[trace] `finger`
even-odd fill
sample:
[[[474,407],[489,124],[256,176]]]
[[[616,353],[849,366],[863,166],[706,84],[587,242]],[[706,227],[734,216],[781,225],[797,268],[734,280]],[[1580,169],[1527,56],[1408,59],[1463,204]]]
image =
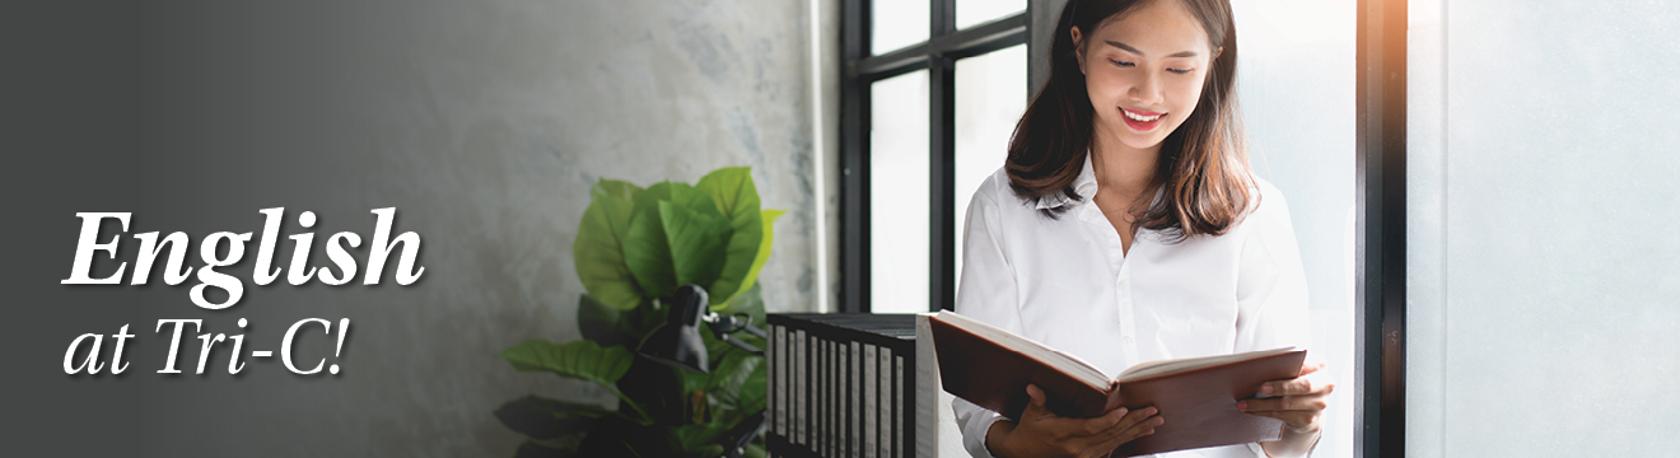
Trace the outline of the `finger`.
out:
[[[1314,423],[1321,419],[1321,414],[1316,412],[1304,411],[1268,411],[1264,412],[1247,412],[1252,415],[1276,418],[1282,421],[1291,429],[1299,431],[1306,430],[1310,430]]]
[[[1126,415],[1119,421],[1105,432],[1111,435],[1124,431],[1137,425],[1159,417],[1159,411],[1157,407],[1150,406],[1138,409]]]
[[[1332,384],[1323,384],[1315,382],[1313,377],[1302,377],[1294,379],[1268,382],[1262,384],[1256,396],[1264,398],[1280,396],[1317,394],[1326,392]]]
[[[1088,437],[1088,444],[1100,444],[1111,441],[1118,437],[1122,436],[1142,425],[1148,424],[1161,418],[1157,409],[1151,406],[1137,409],[1124,416],[1120,421],[1106,429]]]
[[[1302,376],[1316,372],[1326,367],[1326,363],[1322,362],[1319,362],[1314,364],[1304,364],[1298,374],[1298,376]]]
[[[1088,436],[1098,435],[1114,427],[1119,424],[1132,412],[1128,409],[1124,407],[1119,407],[1102,416],[1088,419],[1076,420],[1077,430],[1081,435]]]
[[[1274,398],[1250,399],[1237,402],[1237,409],[1243,411],[1271,411],[1310,410],[1321,411],[1327,407],[1327,398],[1329,391],[1322,393],[1303,395],[1286,396]]]
[[[1026,391],[1029,398],[1029,404],[1026,408],[1030,411],[1040,411],[1045,410],[1045,395],[1036,385],[1030,384],[1026,386]]]
[[[1155,433],[1156,429],[1165,424],[1165,419],[1160,415],[1153,415],[1145,417],[1141,416],[1136,421],[1124,422],[1117,426],[1101,440],[1094,445],[1095,449],[1107,452],[1117,448],[1121,445]]]

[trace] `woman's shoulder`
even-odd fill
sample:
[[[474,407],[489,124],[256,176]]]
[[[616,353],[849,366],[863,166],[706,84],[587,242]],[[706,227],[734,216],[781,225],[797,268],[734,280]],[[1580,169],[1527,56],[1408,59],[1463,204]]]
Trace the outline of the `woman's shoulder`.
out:
[[[1011,186],[1010,178],[1005,167],[1000,167],[984,178],[972,195],[970,207],[982,207],[989,212],[996,213],[1001,216],[1018,214],[1025,215],[1031,215],[1036,214],[1035,207],[1026,199],[1018,195]]]
[[[1240,224],[1244,228],[1261,227],[1273,227],[1281,224],[1285,227],[1289,226],[1290,217],[1287,199],[1282,191],[1270,182],[1260,177],[1254,176],[1249,191],[1250,197],[1248,207]]]
[[[1257,213],[1274,214],[1279,213],[1286,215],[1288,205],[1282,191],[1270,182],[1261,177],[1255,176],[1250,191],[1250,195],[1255,197],[1250,202],[1250,213]]]

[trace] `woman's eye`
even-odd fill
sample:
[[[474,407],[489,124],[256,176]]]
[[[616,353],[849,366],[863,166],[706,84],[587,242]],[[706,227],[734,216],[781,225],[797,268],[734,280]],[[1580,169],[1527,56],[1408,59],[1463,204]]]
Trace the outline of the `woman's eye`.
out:
[[[1177,74],[1186,74],[1191,73],[1194,69],[1186,68],[1167,68],[1167,71]]]
[[[1134,67],[1135,63],[1132,62],[1113,59],[1108,59],[1112,64],[1119,67]]]

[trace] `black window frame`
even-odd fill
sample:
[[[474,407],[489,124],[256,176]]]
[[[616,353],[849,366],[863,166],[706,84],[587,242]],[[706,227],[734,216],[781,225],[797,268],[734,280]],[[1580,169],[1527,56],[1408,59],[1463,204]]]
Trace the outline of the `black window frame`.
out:
[[[930,161],[928,185],[930,190],[929,259],[929,294],[926,311],[954,308],[955,271],[954,222],[955,96],[955,65],[958,60],[1028,43],[1031,10],[1041,2],[1027,1],[1029,9],[958,30],[956,26],[956,0],[931,0],[929,39],[882,54],[872,56],[870,37],[873,0],[843,0],[840,22],[841,42],[840,192],[841,280],[840,313],[868,313],[872,310],[870,281],[869,146],[871,85],[875,82],[919,70],[929,71]]]
[[[1355,453],[1361,457],[1405,456],[1406,263],[1406,71],[1408,6],[1406,0],[1357,0],[1356,37],[1356,182],[1355,297]],[[840,120],[841,268],[840,312],[870,312],[869,137],[870,83],[916,70],[930,69],[930,292],[928,311],[954,307],[954,189],[950,189],[954,172],[954,63],[959,59],[1028,42],[1034,18],[1063,5],[1063,1],[1028,0],[1027,11],[959,31],[955,26],[955,0],[931,0],[930,33],[927,41],[880,55],[871,55],[869,39],[872,0],[842,0],[841,10],[841,116]],[[1037,49],[1029,49],[1028,69],[1036,65]]]

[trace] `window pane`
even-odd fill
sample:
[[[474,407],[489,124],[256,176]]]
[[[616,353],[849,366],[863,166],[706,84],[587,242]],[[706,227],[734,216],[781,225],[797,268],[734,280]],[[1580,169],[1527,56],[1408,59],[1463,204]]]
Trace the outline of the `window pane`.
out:
[[[929,141],[929,79],[926,71],[918,71],[873,83],[871,91],[870,173],[871,305],[873,311],[884,313],[927,312],[929,293]]]
[[[1014,127],[1025,109],[1027,88],[1026,45],[1018,45],[979,56],[958,60],[955,69],[955,139],[954,192],[955,200],[954,251],[956,272],[960,281],[964,227],[969,202],[981,182],[1002,166],[1006,157],[1008,143]]]
[[[872,2],[871,33],[871,54],[881,54],[913,44],[927,40],[931,26],[930,11],[930,2],[926,0],[890,0]]]
[[[1356,167],[1355,163],[1356,3],[1343,0],[1299,0],[1290,8],[1278,8],[1276,2],[1245,0],[1232,2],[1239,41],[1237,92],[1249,151],[1256,175],[1279,188],[1287,204],[1307,281],[1314,359],[1328,363],[1324,375],[1337,387],[1322,418],[1325,430],[1314,456],[1353,456],[1353,429],[1356,398],[1348,388],[1355,387],[1353,251]]]
[[[1680,10],[1674,2],[1527,2],[1512,0],[1457,2],[1434,0],[1408,2],[1406,255],[1407,262],[1406,451],[1417,456],[1675,456],[1675,447],[1663,438],[1680,428],[1680,393],[1673,389],[1680,370],[1680,275],[1680,239],[1670,232],[1680,224],[1679,131],[1674,128],[1680,97],[1673,75],[1680,71],[1680,50],[1673,37]],[[1549,406],[1581,406],[1578,412],[1559,418]]]
[[[1026,7],[1026,0],[957,0],[956,5],[956,22],[959,29],[968,27],[1023,11]]]

